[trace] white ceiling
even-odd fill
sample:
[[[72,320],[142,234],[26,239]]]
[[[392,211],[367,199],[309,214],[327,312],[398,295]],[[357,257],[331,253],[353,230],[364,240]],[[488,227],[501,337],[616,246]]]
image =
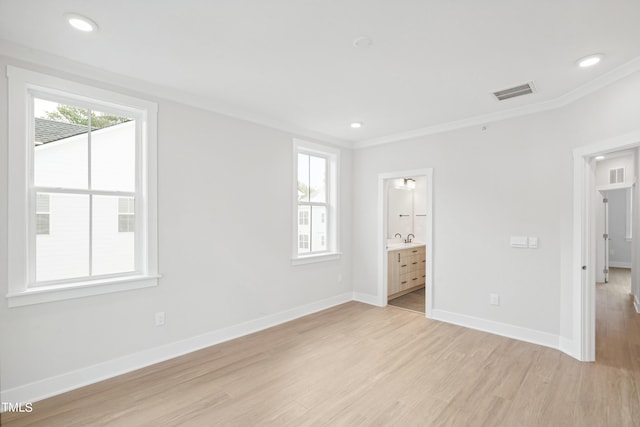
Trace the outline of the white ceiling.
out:
[[[361,143],[394,135],[554,100],[633,60],[640,57],[640,0],[187,0],[121,0],[99,1],[63,0],[0,0],[0,38],[95,67],[209,99],[237,111],[343,140]],[[538,93],[498,103],[489,93],[533,80]],[[71,11],[90,17],[100,25],[97,34],[84,34],[70,28],[62,16]],[[602,63],[590,69],[578,69],[574,61],[591,53],[605,53]],[[374,44],[366,50],[353,47],[354,38],[364,35],[371,37]],[[356,130],[349,127],[351,121],[362,121],[365,127]]]

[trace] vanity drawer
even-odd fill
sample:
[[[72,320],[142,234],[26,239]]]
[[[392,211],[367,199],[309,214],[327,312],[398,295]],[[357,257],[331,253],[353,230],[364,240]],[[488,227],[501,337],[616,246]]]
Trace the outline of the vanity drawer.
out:
[[[415,274],[411,272],[407,272],[400,275],[400,283],[399,290],[402,290],[407,289],[413,286],[417,285],[417,281],[415,280],[416,276]]]

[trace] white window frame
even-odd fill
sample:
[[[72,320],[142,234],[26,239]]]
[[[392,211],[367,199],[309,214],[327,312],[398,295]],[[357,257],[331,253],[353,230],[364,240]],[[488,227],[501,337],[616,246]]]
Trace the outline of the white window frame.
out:
[[[339,199],[339,184],[340,180],[339,171],[340,151],[335,148],[315,143],[294,139],[293,143],[292,204],[292,236],[291,240],[292,254],[292,264],[296,265],[319,262],[338,260],[341,255],[340,249]],[[298,253],[298,228],[299,224],[298,215],[298,154],[305,154],[327,158],[327,180],[326,184],[327,198],[327,233],[326,237],[327,245],[327,251],[315,253]]]
[[[8,259],[8,277],[9,291],[7,297],[8,307],[14,307],[155,286],[158,282],[157,220],[157,104],[152,102],[101,89],[52,76],[7,65],[9,112],[9,186],[8,191],[9,209],[8,213],[9,221],[8,243],[10,249]],[[62,281],[42,286],[33,287],[35,254],[33,246],[35,229],[35,216],[31,212],[35,202],[32,179],[33,149],[32,139],[33,96],[68,100],[76,105],[120,111],[136,120],[137,143],[136,194],[136,272],[110,277],[89,278],[81,281]]]

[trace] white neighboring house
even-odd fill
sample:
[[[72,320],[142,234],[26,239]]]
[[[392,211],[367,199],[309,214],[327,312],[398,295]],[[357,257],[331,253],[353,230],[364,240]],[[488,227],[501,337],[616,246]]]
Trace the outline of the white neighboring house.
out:
[[[312,214],[310,206],[300,206],[298,210],[298,247],[299,253],[306,253],[312,251],[319,251],[326,250],[327,246],[326,237],[327,232],[326,217],[326,210],[318,213],[314,219],[316,225],[312,232],[310,219]]]
[[[64,278],[103,275],[135,271],[135,226],[134,201],[132,197],[93,196],[91,202],[86,195],[38,193],[36,203],[36,282],[46,282]],[[64,183],[65,188],[87,188],[87,130],[85,126],[35,118],[35,126],[34,183]],[[92,152],[91,179],[92,188],[109,190],[114,188],[135,190],[135,120],[91,131],[91,148]],[[94,232],[89,236],[90,228]],[[90,253],[89,244],[93,248]]]

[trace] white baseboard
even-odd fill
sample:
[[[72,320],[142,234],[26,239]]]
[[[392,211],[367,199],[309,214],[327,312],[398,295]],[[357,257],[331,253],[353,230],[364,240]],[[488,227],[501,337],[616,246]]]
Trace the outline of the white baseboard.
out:
[[[575,348],[575,343],[573,340],[560,336],[559,339],[559,345],[558,349],[568,355],[578,360],[581,360],[580,350],[577,348]]]
[[[374,295],[366,294],[357,292],[353,292],[353,300],[356,301],[376,306],[380,306],[378,297]]]
[[[454,324],[465,327],[506,337],[544,346],[556,349],[560,349],[560,337],[557,335],[503,323],[437,309],[434,309],[432,319]]]
[[[2,401],[7,402],[20,403],[33,402],[107,379],[220,343],[269,328],[328,308],[348,302],[354,299],[354,295],[349,292],[291,309],[193,337],[104,362],[24,385],[1,391]]]
[[[610,261],[609,263],[609,267],[620,268],[627,268],[631,269],[632,267],[632,263],[630,262],[626,262]]]

